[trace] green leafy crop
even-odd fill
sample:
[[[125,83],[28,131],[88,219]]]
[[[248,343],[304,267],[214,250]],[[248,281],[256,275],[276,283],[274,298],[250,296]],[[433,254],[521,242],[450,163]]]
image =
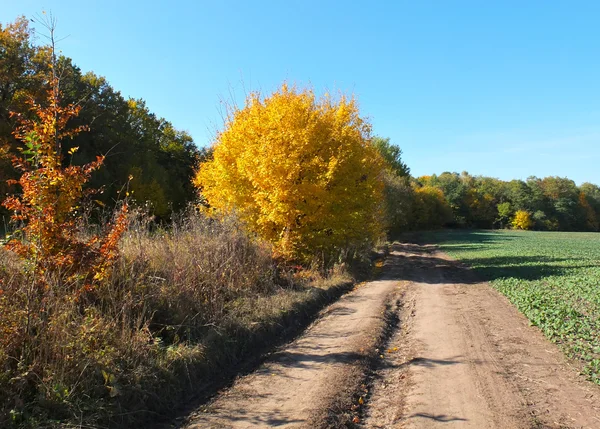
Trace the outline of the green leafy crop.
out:
[[[488,231],[440,231],[426,234],[425,239],[440,245],[441,250],[473,267],[482,279],[487,280],[510,300],[532,323],[540,328],[546,336],[561,347],[569,357],[582,361],[584,373],[594,382],[600,384],[600,233],[590,233]]]

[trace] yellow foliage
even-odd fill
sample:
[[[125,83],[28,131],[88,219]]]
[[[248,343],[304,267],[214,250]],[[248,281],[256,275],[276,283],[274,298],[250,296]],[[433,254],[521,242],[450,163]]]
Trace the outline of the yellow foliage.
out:
[[[420,176],[416,179],[417,181],[418,182],[424,186],[428,186],[430,184],[431,180],[431,176],[429,175],[422,175],[424,176]]]
[[[529,230],[533,228],[534,223],[529,212],[522,210],[518,210],[515,214],[512,223],[514,229]]]
[[[277,252],[284,257],[307,260],[315,256],[331,256],[340,250],[369,244],[383,233],[383,185],[381,177],[384,164],[380,155],[370,143],[370,124],[360,117],[356,101],[352,98],[333,99],[328,95],[317,99],[311,89],[300,90],[285,85],[266,99],[255,93],[250,94],[244,108],[231,110],[223,130],[216,138],[213,159],[202,164],[195,179],[195,184],[213,212],[235,212],[247,226],[261,237],[273,243]]]
[[[439,228],[452,219],[452,211],[442,191],[438,188],[430,186],[415,187],[415,192],[414,221],[417,228],[424,229],[431,229]]]

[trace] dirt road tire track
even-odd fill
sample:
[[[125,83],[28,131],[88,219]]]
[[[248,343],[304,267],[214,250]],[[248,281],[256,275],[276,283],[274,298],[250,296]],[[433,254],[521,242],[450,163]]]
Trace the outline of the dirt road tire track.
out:
[[[584,379],[562,354],[503,297],[486,283],[479,282],[472,272],[431,247],[395,244],[386,262],[381,280],[367,283],[357,288],[326,309],[301,337],[279,351],[255,373],[239,378],[232,387],[190,416],[185,428],[264,428],[271,427],[320,428],[330,427],[415,428],[600,428],[600,389]],[[402,299],[396,331],[389,333],[390,319],[385,317],[401,295]],[[377,350],[386,331],[391,336],[385,350]],[[364,394],[365,405],[357,404],[357,394]],[[379,362],[373,373],[373,361]],[[361,417],[352,424],[353,417]]]
[[[375,428],[549,428],[600,428],[600,388],[585,380],[556,347],[501,295],[487,284],[479,281],[473,272],[432,247],[409,245],[397,245],[394,252],[401,259],[398,277],[408,283],[400,329],[392,339],[389,347],[398,347],[398,353],[389,355],[378,376],[368,406],[364,427]]]
[[[298,339],[274,354],[270,360],[254,373],[237,380],[233,386],[189,418],[186,428],[238,428],[297,427],[315,428],[324,427],[342,427],[350,424],[353,418],[352,403],[373,358],[387,323],[386,310],[394,305],[394,297],[399,283],[384,277],[380,280],[360,285],[337,302],[323,311],[319,319]]]

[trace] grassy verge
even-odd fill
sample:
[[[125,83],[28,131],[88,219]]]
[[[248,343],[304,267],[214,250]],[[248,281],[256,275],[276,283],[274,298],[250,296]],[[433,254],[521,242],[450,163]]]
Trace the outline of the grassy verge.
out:
[[[595,233],[489,231],[439,231],[423,234],[421,238],[428,242],[439,244],[441,250],[473,267],[476,272],[509,298],[529,319],[533,324],[539,326],[548,338],[560,345],[568,356],[581,361],[584,373],[594,382],[600,385],[600,234]]]
[[[190,216],[175,223],[170,231],[152,231],[143,222],[133,226],[122,245],[123,257],[114,268],[109,279],[85,305],[63,292],[64,286],[57,281],[41,294],[32,294],[31,282],[24,265],[5,251],[0,252],[0,427],[74,427],[117,428],[155,421],[171,415],[194,395],[210,392],[222,384],[247,361],[306,326],[322,307],[336,298],[352,285],[352,278],[341,265],[326,272],[283,266],[272,259],[270,247],[248,237],[235,221],[216,222],[197,216]]]

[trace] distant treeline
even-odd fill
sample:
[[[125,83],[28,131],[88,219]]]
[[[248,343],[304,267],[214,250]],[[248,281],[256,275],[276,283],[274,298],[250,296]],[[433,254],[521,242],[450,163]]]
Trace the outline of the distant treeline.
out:
[[[561,231],[598,231],[600,218],[600,189],[597,185],[585,183],[578,187],[575,182],[567,178],[555,177],[538,178],[531,176],[526,181],[520,180],[505,181],[483,176],[472,176],[466,172],[458,173],[445,172],[439,175],[425,176],[414,178],[395,176],[387,179],[388,204],[393,232],[444,227],[495,228],[507,228]]]
[[[95,194],[91,203],[110,212],[118,198],[128,191],[130,196],[139,203],[148,204],[150,212],[162,219],[167,219],[173,211],[181,209],[197,196],[191,181],[198,162],[206,153],[197,148],[189,134],[174,128],[170,122],[153,114],[142,99],[126,99],[103,78],[91,72],[83,74],[70,58],[62,56],[57,59],[57,70],[64,102],[82,104],[81,114],[68,125],[74,127],[84,125],[90,129],[62,142],[65,163],[83,164],[92,160],[98,155],[107,155],[105,165],[94,175],[89,187],[102,189],[102,193]],[[31,115],[26,100],[31,97],[40,102],[46,99],[47,79],[51,52],[48,46],[37,46],[33,43],[35,38],[28,19],[20,18],[13,23],[0,27],[0,139],[5,153],[15,153],[19,145],[12,134],[17,122],[16,114]],[[9,155],[0,159],[0,197],[15,191],[7,185],[6,180],[18,177],[12,166]],[[71,147],[79,147],[72,157],[67,153]],[[129,189],[124,189],[131,175]]]

